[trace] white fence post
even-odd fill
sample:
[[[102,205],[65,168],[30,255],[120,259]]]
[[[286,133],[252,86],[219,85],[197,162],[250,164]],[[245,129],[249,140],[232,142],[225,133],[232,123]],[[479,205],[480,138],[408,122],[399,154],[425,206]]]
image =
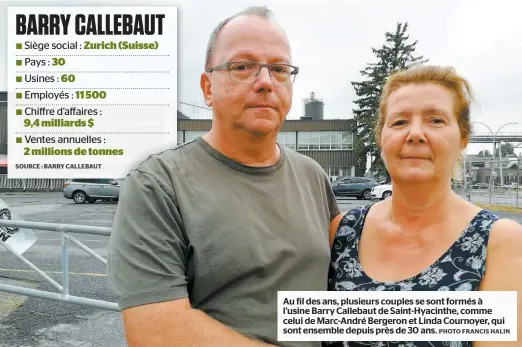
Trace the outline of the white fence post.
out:
[[[58,289],[59,293],[34,289],[21,286],[17,286],[0,284],[0,291],[39,298],[53,300],[118,312],[121,311],[117,303],[94,299],[70,295],[69,290],[69,270],[68,241],[71,241],[92,256],[106,265],[108,261],[78,240],[72,237],[69,233],[75,233],[95,235],[110,236],[111,232],[111,228],[92,226],[62,224],[35,222],[7,220],[0,219],[0,227],[15,227],[36,230],[42,230],[58,232],[62,232],[62,250],[61,254],[62,272],[62,283],[61,285],[25,257],[17,253],[6,243],[0,242],[0,246],[10,252],[18,258],[25,264],[48,282]]]

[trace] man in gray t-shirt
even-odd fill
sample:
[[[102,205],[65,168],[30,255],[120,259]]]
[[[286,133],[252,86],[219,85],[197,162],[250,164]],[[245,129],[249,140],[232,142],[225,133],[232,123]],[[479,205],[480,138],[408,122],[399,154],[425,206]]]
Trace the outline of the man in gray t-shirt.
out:
[[[213,107],[213,128],[208,134],[195,140],[151,156],[129,173],[123,184],[109,247],[109,281],[118,298],[129,346],[172,347],[207,347],[292,346],[319,347],[321,342],[277,342],[277,291],[326,291],[330,255],[328,231],[332,219],[340,212],[326,175],[320,166],[310,158],[276,144],[276,135],[291,106],[293,79],[298,70],[290,64],[290,49],[284,33],[268,16],[268,10],[253,8],[230,18],[212,35],[207,54],[206,71],[202,76],[201,85],[207,104]]]

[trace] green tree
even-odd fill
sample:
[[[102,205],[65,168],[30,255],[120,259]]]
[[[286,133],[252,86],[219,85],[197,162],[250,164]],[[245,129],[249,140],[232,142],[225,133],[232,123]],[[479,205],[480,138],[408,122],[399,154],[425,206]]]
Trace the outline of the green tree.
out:
[[[371,48],[376,58],[376,62],[369,63],[360,72],[364,80],[351,82],[358,98],[354,102],[356,107],[353,111],[356,124],[353,130],[356,134],[357,140],[354,144],[354,149],[357,160],[357,166],[365,169],[367,165],[367,159],[369,155],[372,159],[370,170],[380,176],[386,176],[389,180],[389,176],[380,156],[374,135],[375,124],[378,116],[379,101],[383,85],[390,74],[396,71],[408,68],[414,65],[425,63],[429,61],[422,56],[414,56],[415,51],[418,41],[409,43],[409,35],[407,34],[408,24],[398,22],[396,26],[395,32],[385,32],[385,42],[381,48]]]
[[[503,142],[505,143],[501,143],[501,147],[500,148],[503,159],[504,158],[508,156],[516,156],[514,149],[515,149],[513,145],[512,144],[508,142]]]

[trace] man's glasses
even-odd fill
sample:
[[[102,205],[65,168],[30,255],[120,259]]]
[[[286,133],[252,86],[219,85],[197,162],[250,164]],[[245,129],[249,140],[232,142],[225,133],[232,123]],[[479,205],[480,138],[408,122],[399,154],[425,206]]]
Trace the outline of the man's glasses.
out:
[[[233,62],[228,62],[206,70],[208,72],[229,70],[230,79],[234,82],[244,84],[250,84],[255,83],[260,72],[264,66],[268,69],[273,84],[279,86],[285,86],[293,84],[295,77],[299,71],[298,67],[287,64],[265,64],[256,62],[242,61],[237,61]]]

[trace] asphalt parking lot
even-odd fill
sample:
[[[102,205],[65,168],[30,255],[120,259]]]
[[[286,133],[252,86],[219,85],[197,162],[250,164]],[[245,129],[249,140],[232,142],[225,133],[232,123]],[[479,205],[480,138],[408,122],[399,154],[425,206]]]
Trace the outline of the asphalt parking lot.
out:
[[[0,346],[5,347],[54,347],[76,346],[87,347],[126,346],[123,336],[123,330],[119,314],[55,301],[0,294]],[[89,225],[110,227],[116,207],[116,203],[101,203],[78,205],[69,200],[64,199],[60,192],[54,193],[1,193],[2,198],[10,205],[11,209],[25,220],[54,223]],[[115,301],[107,286],[105,265],[71,243],[69,250],[70,294],[108,301]],[[57,282],[61,284],[61,233],[45,231],[36,231],[38,238],[37,242],[24,255]],[[1,249],[0,254],[0,281],[7,284],[27,286],[37,289],[56,292],[52,286],[15,257]],[[78,239],[106,259],[108,236],[73,235]]]
[[[0,347],[108,347],[126,346],[120,317],[118,313],[48,300],[24,297],[0,292]],[[117,203],[101,203],[78,205],[69,200],[64,199],[60,191],[50,193],[0,193],[2,198],[10,205],[11,209],[25,220],[43,222],[87,225],[111,227]],[[70,243],[69,250],[70,294],[108,301],[114,301],[114,297],[108,288],[105,265]],[[38,240],[24,255],[60,284],[61,282],[61,265],[60,261],[61,243],[60,233],[37,230]],[[48,291],[56,291],[53,287],[13,256],[0,247],[0,283],[20,285]],[[76,238],[105,258],[107,257],[107,245],[108,237],[101,236],[75,235]],[[340,206],[342,211],[370,202],[347,198],[339,199]],[[522,214],[515,218],[522,223]]]
[[[89,308],[60,302],[0,293],[0,347],[66,347],[70,346],[93,347],[114,347],[125,346],[122,323],[118,313]],[[52,223],[75,224],[111,227],[117,203],[101,203],[77,205],[70,200],[64,199],[61,192],[49,193],[1,193],[2,199],[7,202],[13,211],[25,220]],[[69,244],[70,294],[114,302],[114,298],[107,285],[106,270],[103,264],[75,246]],[[60,284],[61,282],[61,233],[47,231],[36,231],[39,240],[23,255]],[[52,286],[10,253],[0,248],[0,281],[6,284],[26,286],[37,289],[56,292]],[[79,240],[105,258],[107,257],[107,236],[73,235]],[[341,199],[340,205],[343,212],[353,206],[358,206],[363,202],[353,199]]]

